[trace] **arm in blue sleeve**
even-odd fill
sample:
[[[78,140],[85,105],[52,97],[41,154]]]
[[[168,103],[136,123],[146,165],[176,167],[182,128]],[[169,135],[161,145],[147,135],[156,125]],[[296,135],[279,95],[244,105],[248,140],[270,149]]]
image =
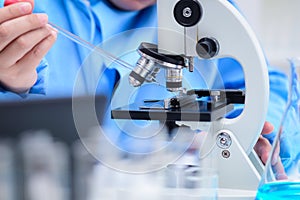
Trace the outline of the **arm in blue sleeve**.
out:
[[[269,73],[270,93],[267,118],[266,120],[272,123],[274,127],[274,131],[273,133],[266,136],[272,143],[275,136],[275,135],[279,128],[282,117],[287,104],[288,98],[288,80],[287,76],[283,73],[270,67],[269,68]]]
[[[46,93],[45,89],[46,87],[46,77],[48,77],[47,72],[48,64],[46,60],[44,58],[40,63],[36,70],[37,70],[38,76],[36,83],[30,89],[27,93],[21,94],[15,93],[10,91],[6,89],[0,85],[0,101],[8,101],[26,99],[40,97],[44,96]],[[3,8],[4,4],[4,0],[0,0],[0,8]]]
[[[300,138],[300,132],[299,109],[299,83],[296,74],[292,75],[293,81],[293,90],[290,91],[291,93],[289,94],[289,85],[287,77],[278,74],[278,72],[270,71],[270,90],[271,88],[268,117],[267,120],[273,123],[275,127],[274,133],[266,136],[272,143],[275,136],[279,129],[281,129],[280,142],[280,156],[283,164],[287,172],[292,171],[296,167],[298,167],[298,163],[300,156],[300,148],[299,144]],[[296,96],[296,98],[292,100],[292,104],[287,111],[287,115],[283,118],[283,113],[287,106],[288,100],[288,95]],[[280,124],[281,120],[283,120],[283,125]]]
[[[46,80],[48,76],[47,74],[48,68],[48,64],[46,60],[44,58],[40,63],[36,70],[37,70],[38,76],[36,83],[30,89],[27,93],[20,94],[9,91],[4,88],[0,86],[0,101],[9,101],[26,99],[37,98],[45,96],[46,92]]]
[[[29,94],[41,94],[45,95],[46,93],[46,83],[47,83],[46,79],[48,78],[48,73],[47,75],[48,69],[48,64],[46,60],[44,58],[40,63],[40,64],[37,69],[38,77],[36,82],[34,86],[30,89]]]

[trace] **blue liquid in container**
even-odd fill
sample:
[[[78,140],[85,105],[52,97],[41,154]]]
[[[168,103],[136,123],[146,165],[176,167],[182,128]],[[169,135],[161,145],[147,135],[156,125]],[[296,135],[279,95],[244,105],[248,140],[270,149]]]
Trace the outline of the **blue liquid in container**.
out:
[[[257,193],[256,200],[300,200],[300,182],[272,182],[274,183],[269,183],[265,184],[260,188],[259,188]]]

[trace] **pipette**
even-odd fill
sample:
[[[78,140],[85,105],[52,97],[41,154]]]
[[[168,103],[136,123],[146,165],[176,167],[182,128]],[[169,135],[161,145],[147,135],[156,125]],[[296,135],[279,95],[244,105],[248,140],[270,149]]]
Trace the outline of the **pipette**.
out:
[[[103,57],[105,57],[131,71],[135,68],[135,67],[121,59],[116,57],[116,56],[106,51],[98,46],[96,46],[93,44],[70,32],[57,25],[50,22],[47,23],[60,32],[58,33],[60,33],[69,39],[84,47],[85,47],[90,50],[92,50],[98,53]],[[156,80],[152,80],[153,83],[160,85]]]
[[[107,58],[112,61],[117,63],[122,66],[130,70],[131,70],[135,67],[111,54],[98,46],[94,45],[91,43],[72,33],[57,25],[50,22],[47,23],[59,31],[59,33],[63,35],[69,39],[84,47],[88,49],[96,52],[102,56],[103,57]],[[28,2],[32,4],[32,7],[34,7],[34,1],[30,0],[5,0],[4,2],[4,6],[6,6],[19,2]]]
[[[130,70],[132,70],[134,67],[128,63],[121,59],[116,57],[116,56],[93,44],[70,32],[59,26],[50,22],[47,23],[59,31],[59,33],[71,40],[84,47],[90,50],[94,51],[98,53],[102,56],[107,58],[114,62],[115,62],[124,67]]]

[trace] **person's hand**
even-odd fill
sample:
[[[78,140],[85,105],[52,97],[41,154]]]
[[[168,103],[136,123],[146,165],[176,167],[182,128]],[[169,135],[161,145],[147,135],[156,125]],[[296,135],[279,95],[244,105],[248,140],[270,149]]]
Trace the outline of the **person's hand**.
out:
[[[4,2],[4,6],[6,6],[19,2],[29,2],[31,5],[33,9],[34,5],[34,0],[5,0]]]
[[[56,31],[48,25],[48,18],[46,14],[33,14],[32,12],[33,0],[27,0],[28,2],[15,3],[0,9],[0,86],[17,93],[22,93],[28,91],[35,83],[37,79],[37,75],[36,68],[42,59],[54,43],[56,39]]]
[[[258,140],[254,148],[254,149],[260,158],[263,163],[266,164],[271,152],[272,146],[268,140],[262,136],[265,135],[269,134],[273,132],[274,128],[272,124],[268,122],[265,122],[261,135]],[[272,158],[271,162],[273,169],[276,174],[276,177],[278,180],[287,179],[287,175],[286,174],[282,163],[279,155],[280,149],[280,144],[277,144],[275,151]]]

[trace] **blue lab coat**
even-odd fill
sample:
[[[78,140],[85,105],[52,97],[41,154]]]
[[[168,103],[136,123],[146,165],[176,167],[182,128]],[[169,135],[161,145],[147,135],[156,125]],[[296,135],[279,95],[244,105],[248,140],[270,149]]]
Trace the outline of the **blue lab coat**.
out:
[[[40,1],[36,0],[34,12],[46,12],[49,16],[49,21],[62,27],[77,35],[95,45],[105,42],[103,47],[116,55],[123,57],[132,65],[136,62],[137,55],[129,52],[134,52],[140,41],[156,41],[155,30],[146,28],[145,31],[137,32],[143,34],[134,34],[134,32],[124,33],[124,31],[135,29],[141,30],[143,27],[156,27],[156,7],[153,6],[141,11],[122,11],[112,7],[106,0],[90,0],[90,6],[85,1],[80,0]],[[92,66],[97,70],[87,67],[92,65],[86,64],[93,53],[86,48],[82,47],[68,39],[62,35],[58,33],[58,40],[37,69],[38,73],[38,81],[31,89],[28,94],[22,94],[21,98],[34,98],[44,96],[48,98],[54,97],[69,96],[74,93],[82,94],[96,92],[111,97],[115,86],[124,71],[123,67],[118,70],[102,68],[109,62],[102,59],[94,61]],[[267,118],[275,127],[275,133],[278,128],[282,114],[286,104],[288,95],[287,88],[288,86],[286,76],[282,73],[269,67],[270,83],[270,97],[269,110]],[[222,77],[225,88],[232,89],[239,89],[244,88],[243,73],[238,63],[231,59],[221,59],[218,63],[218,68]],[[295,144],[296,138],[300,138],[299,130],[289,127],[285,132],[282,143],[284,151],[281,156],[285,161],[285,168],[291,166],[293,159],[299,155],[294,152],[299,152],[299,145]],[[20,96],[0,87],[1,99],[9,99]],[[288,117],[289,120],[295,119],[295,112],[291,111]],[[158,98],[162,95],[163,91],[157,92],[151,98]],[[218,83],[213,83],[211,88],[218,87]],[[274,134],[271,134],[268,139],[274,138]],[[0,5],[3,5],[3,0],[0,0]],[[291,134],[294,139],[289,139]],[[202,80],[196,80],[200,83]]]

